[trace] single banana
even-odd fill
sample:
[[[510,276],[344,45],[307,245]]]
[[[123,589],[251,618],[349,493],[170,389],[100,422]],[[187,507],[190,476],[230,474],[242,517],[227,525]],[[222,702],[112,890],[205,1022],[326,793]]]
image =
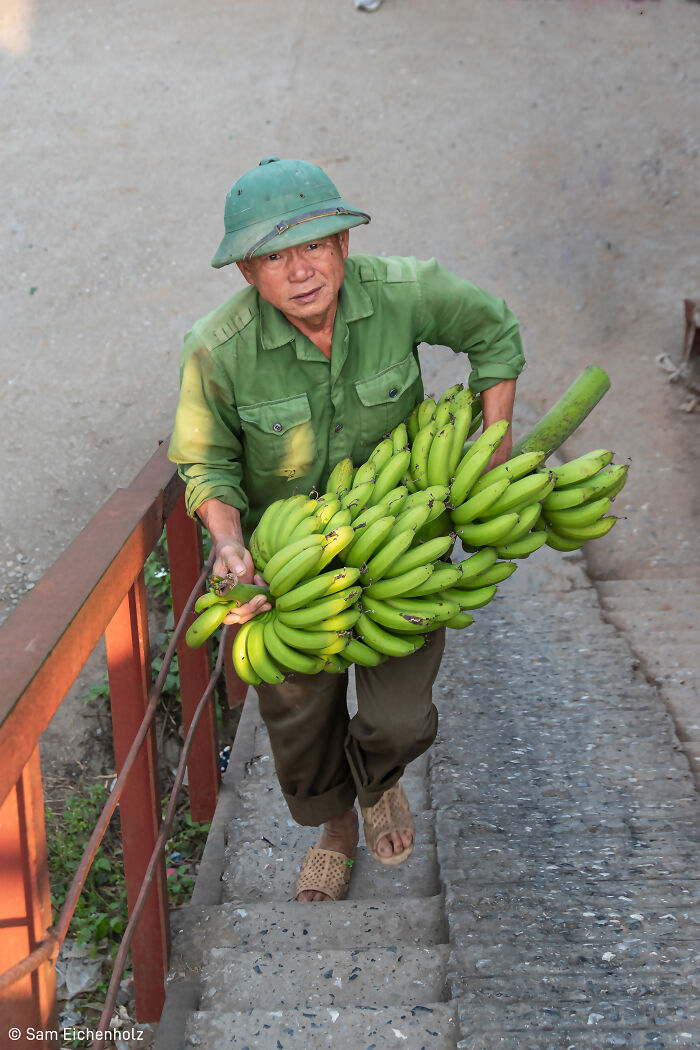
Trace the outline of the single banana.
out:
[[[299,502],[295,501],[290,505],[280,507],[276,513],[278,525],[273,537],[273,544],[272,555],[292,541],[314,532],[313,522],[310,516],[316,508],[316,500],[306,498]]]
[[[391,432],[390,436],[392,441],[392,446],[394,453],[405,450],[410,447],[406,424],[402,422],[395,427]]]
[[[523,508],[518,515],[519,519],[511,531],[506,534],[498,543],[499,548],[506,545],[513,543],[527,535],[537,525],[541,512],[541,508],[539,503],[533,503]]]
[[[428,424],[420,429],[413,443],[410,455],[409,475],[416,486],[424,489],[428,487],[427,465],[431,445],[437,430],[436,422],[431,420]]]
[[[483,489],[480,493],[471,496],[462,504],[451,511],[452,522],[456,525],[466,524],[485,515],[495,503],[500,502],[499,497],[503,496],[511,484],[507,478],[500,481],[496,481]]]
[[[499,557],[504,559],[515,558],[522,558],[527,557],[532,553],[544,545],[547,540],[547,530],[538,529],[531,531],[521,538],[504,545],[497,548]]]
[[[411,452],[405,449],[393,453],[391,458],[379,471],[370,500],[370,505],[375,505],[383,501],[384,497],[401,482],[409,466],[411,458]]]
[[[419,403],[417,404],[411,412],[406,422],[408,437],[408,443],[411,445],[419,429],[418,418]]]
[[[494,585],[487,585],[480,588],[467,590],[462,588],[453,588],[447,589],[441,592],[444,598],[458,604],[460,611],[471,610],[483,607],[491,601],[497,592],[497,587]]]
[[[359,605],[356,605],[345,609],[345,610],[318,622],[317,629],[322,630],[334,631],[341,635],[347,634],[355,625],[362,611]]]
[[[427,426],[433,418],[436,407],[436,403],[433,397],[427,396],[418,407],[418,431]]]
[[[284,675],[268,652],[264,640],[264,631],[265,621],[262,615],[249,620],[251,626],[246,638],[246,652],[253,669],[263,682],[270,684],[279,684],[284,681]]]
[[[295,649],[283,642],[277,633],[272,619],[266,622],[264,626],[264,640],[267,651],[278,666],[291,672],[306,674],[315,674],[320,670],[322,661],[306,652]]]
[[[285,499],[280,499],[267,506],[263,512],[259,521],[251,537],[251,541],[256,547],[262,561],[268,561],[274,551],[274,547],[272,543],[274,532],[278,524],[277,512],[281,506],[287,503]]]
[[[331,471],[326,484],[327,491],[333,494],[336,498],[341,499],[343,495],[352,484],[354,471],[352,460],[350,457],[345,457],[336,464]]]
[[[517,568],[517,563],[510,561],[498,561],[489,568],[474,577],[465,581],[463,579],[458,582],[459,589],[471,590],[480,588],[489,585],[496,585],[507,579],[514,573]]]
[[[473,547],[495,546],[512,531],[519,521],[519,515],[514,512],[509,512],[505,514],[486,522],[472,523],[459,526],[455,526],[455,532],[466,545]]]
[[[414,530],[409,528],[394,534],[394,529],[385,541],[367,563],[360,577],[361,582],[366,585],[381,580],[400,557],[408,550],[414,539]]]
[[[397,558],[384,574],[383,578],[387,579],[399,576],[421,565],[435,562],[450,552],[454,543],[452,536],[442,536],[409,549],[406,553]]]
[[[273,620],[275,630],[279,637],[290,647],[306,652],[312,652],[320,654],[322,650],[337,643],[338,639],[337,633],[333,631],[311,630],[293,628],[284,624],[278,617]]]
[[[366,462],[359,466],[354,476],[351,491],[368,482],[372,483],[376,480],[377,472],[375,465],[371,460],[367,460]]]
[[[542,503],[554,488],[554,479],[549,470],[530,474],[510,483],[499,498],[489,507],[482,517],[489,518],[513,510],[519,513],[523,507],[536,501]]]
[[[560,532],[562,528],[575,528],[592,524],[608,512],[612,504],[610,497],[602,497],[579,506],[559,511],[545,511],[545,519]]]
[[[555,477],[555,487],[559,488],[567,485],[579,483],[590,478],[611,462],[614,453],[606,449],[596,449],[560,466],[550,468]]]
[[[459,382],[447,388],[439,398],[436,404],[436,407],[441,405],[447,402],[451,402],[456,399],[458,395],[464,391],[463,383]]]
[[[406,510],[402,510],[396,518],[393,533],[395,535],[410,528],[414,533],[428,521],[431,516],[432,508],[428,501],[418,504]]]
[[[447,486],[431,486],[425,489],[420,489],[415,492],[408,495],[404,505],[403,509],[407,510],[424,503],[432,503],[437,502],[446,504],[449,498],[450,491]]]
[[[203,610],[187,630],[185,638],[187,645],[192,648],[200,648],[212,634],[216,631],[235,604],[220,602]]]
[[[619,493],[626,483],[629,467],[625,464],[616,464],[610,463],[595,474],[578,484],[562,488],[558,487],[552,495],[563,497],[568,493],[581,491],[585,494],[583,502],[606,496],[611,499]],[[550,509],[566,509],[562,506],[554,506]]]
[[[534,451],[530,452],[524,452],[500,465],[491,469],[481,476],[473,486],[471,494],[476,494],[494,482],[506,478],[510,481],[515,481],[533,472],[545,458],[545,453],[541,451]]]
[[[359,535],[347,549],[342,552],[342,559],[345,564],[361,568],[367,563],[384,542],[394,526],[395,520],[392,515],[386,515],[360,531]]]
[[[360,577],[359,569],[347,566],[341,568],[332,570],[313,577],[282,595],[276,600],[275,607],[278,611],[289,611],[304,608],[316,601],[352,587]]]
[[[437,403],[433,418],[438,432],[445,426],[454,420],[453,410],[450,402]]]
[[[375,481],[366,481],[356,487],[352,487],[344,496],[341,502],[343,508],[349,511],[352,520],[358,517],[368,504],[372,503],[372,498],[375,487]]]
[[[350,632],[339,633],[332,631],[326,632],[320,631],[315,633],[321,634],[325,633],[332,636],[328,644],[318,650],[318,656],[325,657],[337,654],[343,651],[346,647],[350,637]]]
[[[325,547],[314,546],[300,552],[284,564],[270,580],[270,592],[276,598],[297,586],[302,580],[311,575],[317,570],[322,567],[321,562]]]
[[[341,503],[337,498],[331,497],[321,496],[317,501],[318,506],[313,515],[314,531],[323,533],[335,514],[341,509]]]
[[[446,621],[444,626],[448,628],[461,629],[469,626],[474,623],[474,618],[469,613],[460,611],[453,617]]]
[[[246,638],[254,621],[254,617],[239,627],[234,638],[232,648],[232,660],[236,673],[247,685],[258,686],[262,680],[253,668],[248,656],[246,648]]]
[[[483,420],[483,412],[481,408],[477,409],[473,408],[472,418],[468,432],[468,438],[469,438],[478,431],[482,424]]]
[[[454,435],[454,417],[450,417],[449,421],[443,424],[436,433],[431,443],[426,464],[427,474],[427,487],[437,485],[448,486],[450,482],[450,471],[452,444]],[[440,421],[436,419],[436,426]]]
[[[380,653],[355,637],[351,637],[343,652],[343,656],[347,659],[362,666],[377,666],[385,661],[386,657],[384,654]]]
[[[263,577],[269,584],[281,568],[287,564],[295,557],[304,551],[314,548],[318,548],[319,558],[324,539],[324,535],[313,533],[290,543],[281,548],[268,562],[263,573]]]
[[[361,586],[344,590],[310,603],[304,607],[292,610],[277,609],[277,615],[280,621],[293,627],[302,628],[312,627],[322,621],[335,616],[345,611],[356,602],[362,592]]]
[[[489,547],[484,547],[469,558],[458,563],[461,574],[459,580],[453,585],[459,588],[464,587],[468,587],[472,581],[497,562],[498,556],[495,548]]]
[[[430,616],[432,621],[426,630],[434,630],[461,609],[459,603],[449,596],[449,589],[445,589],[437,594],[425,597],[413,598],[408,596],[395,599],[388,599],[385,604],[391,609],[401,614],[415,617]]]
[[[459,566],[448,563],[438,563],[429,577],[420,584],[402,592],[406,597],[414,598],[432,595],[451,587],[461,578]]]
[[[381,502],[386,512],[397,516],[404,507],[409,494],[405,485],[399,485],[388,492],[384,497]]]
[[[225,598],[212,591],[208,591],[197,598],[194,607],[194,611],[198,613],[202,612],[206,609],[214,605],[220,604],[226,600]]]
[[[401,609],[393,608],[383,601],[375,598],[363,601],[363,613],[371,620],[387,630],[405,634],[426,632],[435,619],[434,613],[429,614],[425,611],[406,612],[403,606],[404,598],[396,599],[402,603]]]
[[[357,637],[369,648],[386,657],[402,657],[412,654],[419,646],[414,639],[392,633],[385,630],[368,616],[364,612],[359,618],[354,630]]]
[[[393,441],[389,438],[383,438],[375,447],[368,458],[367,462],[369,462],[373,465],[377,475],[391,458],[393,454]]]
[[[559,535],[552,527],[546,529],[546,543],[549,547],[562,553],[573,552],[580,549],[586,541],[583,540],[579,541],[564,537]]]
[[[454,400],[454,427],[452,441],[448,463],[448,483],[451,483],[455,475],[458,464],[463,455],[462,449],[468,433],[472,418],[470,402],[463,399],[463,395]],[[463,394],[467,393],[471,396],[471,391],[464,391]]]
[[[353,541],[355,534],[352,525],[346,524],[339,526],[331,532],[326,533],[320,560],[316,568],[316,574],[321,573],[334,558],[339,556],[342,551]]]
[[[254,531],[247,546],[255,568],[258,573],[262,572],[267,562],[267,560],[262,554],[259,548]]]
[[[364,594],[369,598],[378,598],[382,600],[411,593],[415,593],[415,589],[427,581],[434,571],[434,563],[425,563],[399,576],[393,577],[380,578],[365,587]]]
[[[341,527],[352,524],[352,516],[349,510],[341,507],[327,524],[324,530],[326,537]]]
[[[608,515],[588,525],[577,528],[573,528],[557,526],[557,532],[566,539],[586,542],[593,539],[605,536],[612,528],[618,519],[613,515]]]
[[[361,532],[381,518],[386,517],[388,513],[387,508],[383,503],[367,508],[352,522],[356,539]]]
[[[455,507],[464,503],[468,495],[488,463],[495,449],[501,444],[510,424],[505,420],[500,420],[488,427],[472,445],[469,450],[461,459],[456,469],[455,475],[450,487],[450,500]]]

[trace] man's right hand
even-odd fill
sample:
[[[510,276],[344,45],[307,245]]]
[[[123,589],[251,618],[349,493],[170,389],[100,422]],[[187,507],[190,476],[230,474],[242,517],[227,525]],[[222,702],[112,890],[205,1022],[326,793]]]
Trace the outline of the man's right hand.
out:
[[[249,552],[242,543],[226,540],[216,545],[216,555],[212,570],[213,575],[222,577],[234,572],[240,582],[249,583],[255,583],[262,586],[266,586],[266,582],[260,575],[255,574],[253,560]],[[223,623],[227,625],[242,624],[253,618],[257,614],[270,609],[271,606],[264,595],[256,595],[249,602],[234,609],[227,615]]]

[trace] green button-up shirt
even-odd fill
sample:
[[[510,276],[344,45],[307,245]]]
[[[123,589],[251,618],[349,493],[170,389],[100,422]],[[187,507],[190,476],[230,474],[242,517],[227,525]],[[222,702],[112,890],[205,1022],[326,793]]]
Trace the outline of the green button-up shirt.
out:
[[[519,375],[525,365],[517,321],[504,302],[454,275],[434,261],[352,255],[346,261],[334,327],[330,360],[274,307],[261,298],[254,287],[245,288],[195,324],[185,338],[179,400],[169,452],[186,484],[187,511],[192,515],[204,501],[214,497],[240,510],[246,538],[270,502],[300,492],[323,491],[330,469],[345,455],[362,464],[378,441],[400,422],[424,396],[417,350],[420,343],[443,345],[470,357],[469,387],[476,392]]]

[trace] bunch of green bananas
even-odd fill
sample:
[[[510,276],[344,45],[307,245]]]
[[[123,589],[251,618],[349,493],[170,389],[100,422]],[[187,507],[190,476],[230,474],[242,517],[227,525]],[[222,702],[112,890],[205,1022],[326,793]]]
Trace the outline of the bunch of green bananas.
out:
[[[623,488],[627,479],[628,465],[612,463],[613,454],[609,450],[597,449],[551,470],[554,480],[553,488],[543,502],[539,527],[545,529],[547,545],[558,551],[567,552],[579,549],[586,541],[606,535],[618,520],[616,516],[608,513],[613,499]]]
[[[251,619],[238,630],[233,647],[234,666],[248,684],[281,682],[287,673],[344,672],[353,662],[372,667],[389,658],[409,655],[423,644],[426,634],[443,625],[460,629],[474,622],[470,612],[491,602],[498,585],[515,572],[517,562],[546,543],[558,550],[571,550],[608,531],[616,519],[606,515],[611,500],[625,484],[627,468],[611,465],[612,453],[598,449],[559,468],[544,468],[545,451],[527,451],[484,473],[490,459],[510,426],[501,420],[470,441],[483,419],[479,399],[456,383],[437,400],[428,396],[378,444],[359,468],[347,457],[334,466],[322,496],[297,495],[272,503],[265,511],[248,544],[257,571],[265,580],[272,609]],[[235,597],[237,605],[262,589],[242,590],[240,585],[223,597],[207,595],[197,601],[200,616],[187,633],[190,644],[201,644],[223,621]],[[455,565],[448,560],[457,536],[470,557]]]

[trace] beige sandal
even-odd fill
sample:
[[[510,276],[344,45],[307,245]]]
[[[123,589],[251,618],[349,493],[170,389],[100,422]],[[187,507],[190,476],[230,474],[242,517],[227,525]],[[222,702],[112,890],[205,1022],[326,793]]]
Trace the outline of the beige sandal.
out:
[[[398,783],[384,793],[376,805],[360,809],[364,820],[364,833],[366,845],[373,858],[385,866],[395,866],[404,862],[412,853],[415,842],[415,825],[406,796],[401,785]],[[383,857],[376,852],[377,844],[381,838],[393,832],[410,832],[413,837],[412,843],[401,852],[388,857]]]
[[[316,891],[326,894],[330,899],[335,901],[344,899],[347,893],[354,861],[342,853],[310,846],[302,863],[295,887],[295,900],[298,900],[299,893],[306,890]]]

